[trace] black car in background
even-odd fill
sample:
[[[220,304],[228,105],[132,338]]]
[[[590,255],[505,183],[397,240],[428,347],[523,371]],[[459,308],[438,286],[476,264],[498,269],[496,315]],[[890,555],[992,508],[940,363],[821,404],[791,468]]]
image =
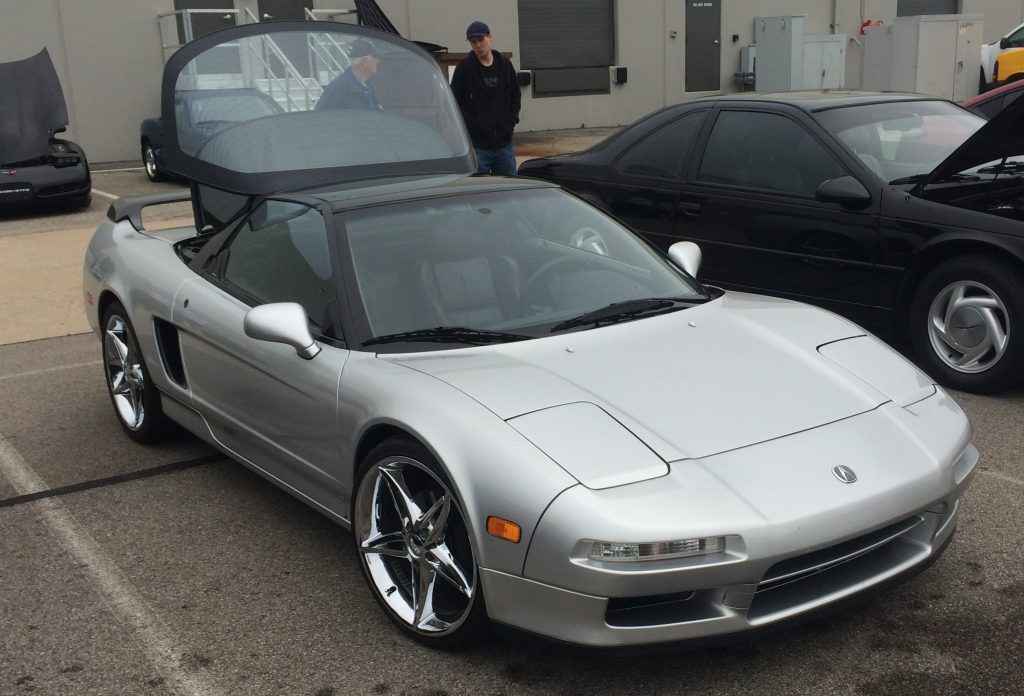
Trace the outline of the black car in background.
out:
[[[0,211],[33,206],[48,206],[85,207],[91,203],[91,176],[86,156],[79,144],[55,136],[65,130],[69,122],[66,104],[59,80],[47,50],[26,59],[0,64]]]
[[[585,152],[525,161],[518,173],[554,181],[622,219],[663,250],[680,239],[698,242],[704,254],[700,279],[726,288],[778,295],[821,305],[886,333],[909,334],[919,364],[945,385],[986,394],[1010,388],[1024,378],[1024,160],[1023,99],[988,122],[947,101],[913,94],[833,92],[792,92],[781,94],[744,94],[696,100],[659,110]]]
[[[243,120],[283,113],[281,106],[264,92],[254,88],[228,88],[224,89],[206,89],[184,90],[176,94],[175,108],[178,126],[182,131],[179,137],[184,146],[202,144],[216,133]],[[164,165],[161,151],[164,141],[162,118],[152,118],[143,120],[140,127],[140,140],[141,156],[147,176],[152,181],[163,181],[170,175]]]

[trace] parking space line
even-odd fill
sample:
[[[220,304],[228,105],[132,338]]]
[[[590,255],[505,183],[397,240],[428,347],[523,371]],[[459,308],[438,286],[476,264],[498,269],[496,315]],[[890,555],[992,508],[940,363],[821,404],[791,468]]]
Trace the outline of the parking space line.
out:
[[[119,198],[119,196],[94,188],[93,187],[92,193],[108,198],[112,200]]]
[[[171,630],[145,602],[138,591],[92,536],[75,518],[58,499],[48,498],[33,503],[46,525],[67,553],[78,562],[84,573],[91,578],[97,590],[113,613],[125,622],[136,635],[148,659],[165,680],[165,684],[175,693],[193,695],[220,694],[221,690],[201,674],[196,674],[184,663],[183,657],[190,652],[177,641]],[[0,472],[7,478],[18,493],[23,495],[46,491],[48,487],[0,433]]]
[[[134,167],[115,168],[105,169],[93,169],[93,174],[99,174],[113,172],[139,172],[144,171],[144,166],[136,166]]]
[[[1024,480],[1019,479],[990,469],[979,470],[980,474],[993,477],[1009,483],[1024,487]]]
[[[218,453],[212,455],[155,466],[140,470],[81,482],[60,487],[23,494],[0,500],[0,508],[23,504],[46,498],[50,498],[141,479],[164,474],[171,473],[226,460],[224,455]]]
[[[51,367],[4,375],[0,375],[0,381],[14,379],[51,373],[60,371],[85,367],[92,367],[101,364],[103,360],[95,360],[87,362],[76,363]]]

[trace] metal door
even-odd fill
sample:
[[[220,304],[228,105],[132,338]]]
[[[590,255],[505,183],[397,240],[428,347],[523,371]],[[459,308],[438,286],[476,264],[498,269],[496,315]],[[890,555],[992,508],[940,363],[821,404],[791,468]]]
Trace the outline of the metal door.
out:
[[[716,91],[720,89],[720,55],[721,13],[720,0],[686,0],[685,23],[685,92]]]
[[[194,12],[183,13],[177,17],[178,39],[179,44],[183,44],[207,34],[236,25],[233,4],[233,0],[175,0],[174,7],[175,11],[190,10],[224,10],[224,12]]]

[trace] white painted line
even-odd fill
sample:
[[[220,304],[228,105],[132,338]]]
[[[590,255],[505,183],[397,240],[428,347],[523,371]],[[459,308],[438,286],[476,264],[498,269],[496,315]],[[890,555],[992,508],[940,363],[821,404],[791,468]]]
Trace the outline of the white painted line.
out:
[[[1015,484],[1024,487],[1024,480],[1019,479],[1005,474],[988,469],[979,471],[980,474],[994,477],[1006,482]]]
[[[136,167],[119,168],[105,169],[93,169],[91,173],[96,174],[110,172],[139,172],[144,171],[144,166],[138,166]]]
[[[116,200],[119,196],[99,190],[100,189],[93,188],[92,193],[108,198],[112,200]]]
[[[67,370],[95,366],[101,364],[103,360],[96,360],[87,362],[77,363],[46,368],[4,375],[0,375],[0,381],[25,377],[35,376]]]
[[[110,610],[133,631],[151,663],[165,680],[166,684],[174,693],[195,696],[220,694],[221,690],[184,664],[183,657],[194,652],[178,642],[169,628],[141,597],[140,593],[95,540],[57,498],[45,498],[26,504],[34,507],[63,548],[76,562],[81,571],[93,581],[95,588]],[[31,468],[14,448],[0,434],[0,471],[11,483],[19,495],[23,495],[48,490],[49,486]]]

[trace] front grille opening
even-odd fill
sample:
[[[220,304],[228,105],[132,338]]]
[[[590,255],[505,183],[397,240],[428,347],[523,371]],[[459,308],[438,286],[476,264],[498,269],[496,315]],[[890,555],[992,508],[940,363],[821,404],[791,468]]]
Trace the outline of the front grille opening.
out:
[[[637,627],[674,624],[718,618],[723,614],[712,600],[710,593],[705,591],[699,592],[687,592],[609,599],[605,619],[607,625],[615,627]]]
[[[927,558],[930,552],[929,545],[912,538],[911,532],[925,521],[919,515],[898,523],[828,548],[783,561],[772,566],[759,584],[748,612],[748,619],[754,623],[777,614],[792,613],[830,596],[848,594],[868,587],[877,581]]]

